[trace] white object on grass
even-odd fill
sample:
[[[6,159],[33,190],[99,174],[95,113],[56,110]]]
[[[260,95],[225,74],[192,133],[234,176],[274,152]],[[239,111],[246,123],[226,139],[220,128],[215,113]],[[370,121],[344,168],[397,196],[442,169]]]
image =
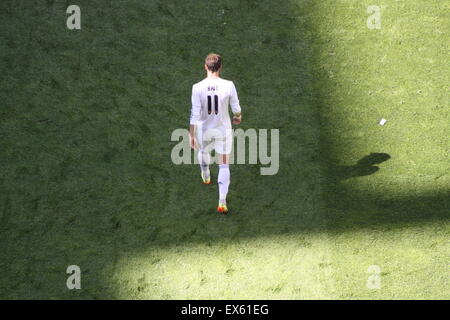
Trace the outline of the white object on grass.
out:
[[[387,121],[386,119],[382,118],[379,123],[382,127]]]

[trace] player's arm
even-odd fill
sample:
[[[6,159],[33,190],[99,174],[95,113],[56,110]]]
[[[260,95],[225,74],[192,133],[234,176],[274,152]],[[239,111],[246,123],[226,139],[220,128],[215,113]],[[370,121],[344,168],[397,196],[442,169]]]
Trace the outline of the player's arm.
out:
[[[201,113],[201,103],[200,98],[196,91],[195,92],[195,88],[193,85],[192,92],[192,98],[191,96],[192,104],[189,129],[189,139],[191,148],[196,149],[198,147],[196,139],[196,133],[197,123],[200,119]]]
[[[189,139],[190,145],[192,149],[197,149],[198,147],[197,142],[195,136],[196,127],[198,126],[190,124],[189,129]]]
[[[232,83],[230,97],[230,105],[232,110],[233,116],[233,121],[232,119],[233,124],[239,124],[242,122],[242,118],[241,109],[237,93],[237,91],[233,82]]]

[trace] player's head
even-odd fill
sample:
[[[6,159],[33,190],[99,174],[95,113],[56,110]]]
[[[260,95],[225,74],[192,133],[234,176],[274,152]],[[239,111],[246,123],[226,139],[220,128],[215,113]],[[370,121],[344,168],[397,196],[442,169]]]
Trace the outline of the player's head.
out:
[[[205,70],[212,72],[218,72],[221,70],[222,66],[222,58],[219,54],[211,53],[206,57],[205,62]]]

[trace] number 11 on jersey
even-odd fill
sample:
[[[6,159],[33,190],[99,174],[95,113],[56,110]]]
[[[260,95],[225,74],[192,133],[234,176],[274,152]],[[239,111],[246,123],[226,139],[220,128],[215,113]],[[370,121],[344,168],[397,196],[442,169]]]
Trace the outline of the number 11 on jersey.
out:
[[[218,96],[216,95],[214,95],[214,111],[217,116],[218,113]],[[208,114],[210,115],[212,111],[212,96],[208,95]]]

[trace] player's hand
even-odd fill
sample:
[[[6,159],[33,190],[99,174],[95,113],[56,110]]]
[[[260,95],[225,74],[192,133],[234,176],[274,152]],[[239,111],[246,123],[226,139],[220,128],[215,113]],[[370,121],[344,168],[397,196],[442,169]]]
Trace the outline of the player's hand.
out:
[[[239,116],[233,116],[232,123],[236,125],[238,125],[242,122],[242,118],[240,114]]]
[[[190,135],[189,134],[189,139],[191,148],[196,150],[198,149],[198,145],[195,137]]]

